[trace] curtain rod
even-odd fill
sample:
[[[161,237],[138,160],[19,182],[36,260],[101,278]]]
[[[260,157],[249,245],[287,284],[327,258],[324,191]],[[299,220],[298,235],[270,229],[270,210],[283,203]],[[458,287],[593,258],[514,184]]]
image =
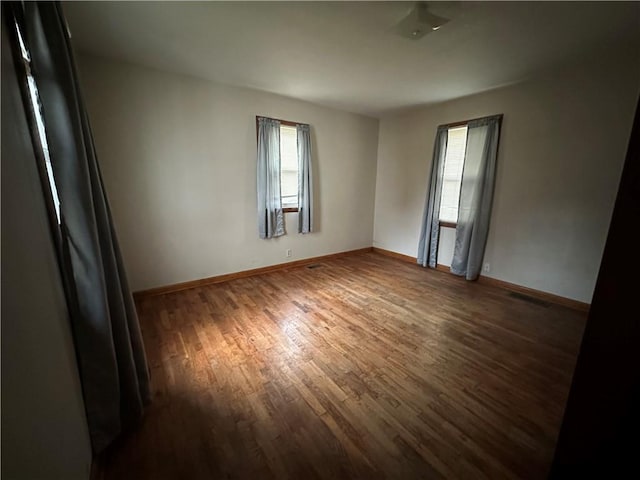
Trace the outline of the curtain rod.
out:
[[[467,124],[473,121],[481,120],[487,118],[496,117],[500,117],[502,120],[503,114],[497,114],[495,115],[491,115],[475,118],[462,121],[445,124],[439,125],[438,128],[449,128],[466,125]]]
[[[256,115],[256,121],[257,123],[259,118],[266,118],[277,121],[284,125],[289,126],[304,125],[308,125],[310,124],[299,122],[294,122],[286,120],[270,117],[260,115]]]

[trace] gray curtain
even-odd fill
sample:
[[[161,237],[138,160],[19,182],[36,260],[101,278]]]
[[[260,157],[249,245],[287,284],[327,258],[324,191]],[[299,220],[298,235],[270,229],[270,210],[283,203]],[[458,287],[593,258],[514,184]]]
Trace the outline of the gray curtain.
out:
[[[258,226],[260,238],[270,238],[285,235],[284,218],[281,200],[280,173],[280,122],[274,119],[259,117],[258,122],[257,182],[258,212]]]
[[[451,268],[451,272],[457,275],[464,276],[468,280],[475,280],[480,274],[488,232],[494,188],[498,145],[502,115],[472,121],[468,123],[467,145],[463,171],[455,245]]]
[[[38,87],[54,174],[60,199],[62,239],[61,265],[65,282],[89,428],[94,451],[100,452],[126,427],[142,417],[143,406],[150,398],[148,370],[138,320],[126,277],[97,160],[86,110],[81,95],[64,17],[59,2],[25,2],[22,20],[31,59],[32,72]]]
[[[437,253],[439,234],[439,216],[442,186],[442,181],[444,170],[444,163],[447,146],[448,136],[448,131],[447,127],[439,127],[437,131],[434,148],[429,188],[426,199],[420,235],[418,250],[417,263],[425,267],[435,268],[437,263]]]
[[[298,232],[305,234],[313,231],[313,184],[312,175],[311,146],[310,129],[309,125],[298,124],[297,127],[297,137],[298,159],[299,170],[298,181],[298,205],[299,209],[298,228]]]

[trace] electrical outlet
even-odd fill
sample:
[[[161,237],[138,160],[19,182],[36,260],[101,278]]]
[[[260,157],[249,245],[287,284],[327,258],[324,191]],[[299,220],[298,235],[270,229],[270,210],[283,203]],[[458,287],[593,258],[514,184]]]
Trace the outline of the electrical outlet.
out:
[[[491,271],[490,264],[488,262],[484,264],[483,268],[483,272],[488,273]]]
[[[292,256],[292,252],[291,249],[287,249],[286,252],[286,257],[288,258]]]

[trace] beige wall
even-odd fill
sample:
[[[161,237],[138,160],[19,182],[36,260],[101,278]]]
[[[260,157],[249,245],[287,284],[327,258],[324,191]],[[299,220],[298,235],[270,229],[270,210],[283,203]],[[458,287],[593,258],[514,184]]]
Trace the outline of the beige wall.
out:
[[[579,67],[567,67],[537,80],[381,119],[380,123],[374,237],[374,246],[413,256],[417,255],[417,245],[437,125],[499,113],[504,114],[492,217],[485,259],[491,266],[489,276],[589,303],[593,291],[624,159],[638,93],[640,73],[637,60],[630,57]]]
[[[436,126],[440,124],[497,113],[504,113],[493,213],[485,259],[492,266],[488,276],[586,302],[590,301],[608,228],[638,92],[639,67],[628,58],[560,69],[533,81],[409,112],[376,120],[262,92],[223,86],[185,76],[84,56],[78,60],[98,151],[133,290],[137,290],[284,262],[286,249],[292,249],[292,260],[372,245],[415,257]],[[311,123],[313,130],[318,233],[301,237],[296,232],[296,214],[286,214],[288,234],[282,238],[264,241],[257,238],[255,203],[255,114]]]
[[[91,450],[68,315],[32,145],[5,33],[2,29],[2,210],[1,214],[2,248],[1,362],[2,368],[2,479],[47,479],[88,479],[91,462]]]
[[[372,246],[378,124],[378,120],[261,92],[219,85],[197,79],[82,55],[78,62],[100,162],[132,288],[138,290],[326,254]],[[256,114],[308,123],[312,126],[317,232],[307,235],[297,234],[297,214],[286,214],[287,236],[264,241],[258,238],[256,212]],[[290,260],[285,255],[287,248],[293,250]]]

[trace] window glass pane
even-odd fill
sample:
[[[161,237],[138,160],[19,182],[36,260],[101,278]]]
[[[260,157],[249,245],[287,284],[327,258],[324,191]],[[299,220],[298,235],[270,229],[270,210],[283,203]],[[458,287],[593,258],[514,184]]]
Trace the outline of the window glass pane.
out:
[[[439,220],[457,223],[460,190],[466,149],[467,125],[461,127],[449,128],[448,135],[447,150],[445,154],[445,163],[443,175],[443,180]]]
[[[54,177],[52,165],[48,147],[44,122],[40,105],[38,90],[35,81],[31,73],[29,52],[25,44],[18,24],[15,25],[26,70],[27,76],[27,81],[30,98],[36,122],[38,134],[38,138],[44,155],[45,167],[49,184],[58,224],[60,224],[60,203],[57,188]]]
[[[27,61],[30,61],[30,57],[25,45],[22,35],[21,31],[17,23],[15,23],[15,25],[19,42],[23,59]]]
[[[281,125],[280,129],[281,139],[281,190],[282,202],[284,207],[297,207],[298,199],[298,166],[297,143],[297,129],[294,127]]]
[[[287,171],[283,170],[281,173],[281,193],[282,197],[295,197],[295,202],[297,202],[298,178],[297,171]]]

